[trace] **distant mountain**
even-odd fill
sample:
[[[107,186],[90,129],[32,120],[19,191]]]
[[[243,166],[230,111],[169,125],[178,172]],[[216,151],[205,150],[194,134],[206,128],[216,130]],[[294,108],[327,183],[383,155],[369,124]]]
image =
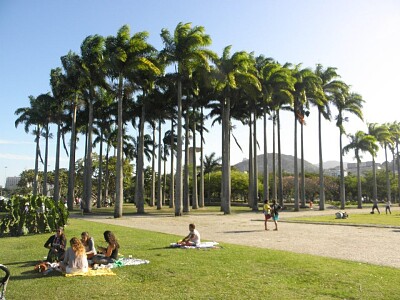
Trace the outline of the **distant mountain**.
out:
[[[282,154],[282,168],[283,172],[294,173],[294,156]],[[304,161],[305,172],[310,173],[318,173],[319,171],[318,167],[309,162]],[[242,171],[248,171],[249,168],[248,159],[246,159],[241,162],[234,165],[238,170]],[[263,162],[264,154],[262,154],[257,156],[257,162],[258,172],[260,173],[264,171]],[[268,153],[268,170],[272,172],[272,164],[273,162],[272,157],[272,153]],[[298,169],[300,173],[301,161],[302,160],[298,159]],[[277,153],[276,158],[277,160]]]

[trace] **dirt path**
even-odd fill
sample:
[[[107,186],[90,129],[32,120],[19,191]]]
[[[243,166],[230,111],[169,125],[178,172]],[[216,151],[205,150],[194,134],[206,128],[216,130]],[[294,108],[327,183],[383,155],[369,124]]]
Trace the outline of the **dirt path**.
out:
[[[356,261],[400,268],[400,257],[398,253],[400,246],[400,228],[389,228],[354,226],[328,225],[320,225],[288,222],[292,216],[329,214],[333,215],[338,210],[328,210],[322,211],[288,212],[284,211],[280,213],[279,231],[273,231],[273,222],[269,222],[269,231],[264,230],[263,216],[261,212],[254,212],[225,215],[218,213],[185,215],[181,217],[175,217],[171,215],[161,215],[131,216],[115,219],[111,217],[88,215],[81,218],[85,220],[142,229],[158,232],[173,234],[183,236],[187,235],[189,223],[195,223],[201,234],[203,240],[216,241],[222,243],[227,243],[281,250]],[[367,209],[350,211],[350,215],[356,213],[366,213]]]

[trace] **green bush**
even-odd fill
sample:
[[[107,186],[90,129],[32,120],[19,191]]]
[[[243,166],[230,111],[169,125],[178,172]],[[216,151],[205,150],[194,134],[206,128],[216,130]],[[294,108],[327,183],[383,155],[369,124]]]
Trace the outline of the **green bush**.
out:
[[[20,236],[29,233],[42,233],[54,231],[58,226],[63,226],[67,223],[69,212],[61,201],[56,204],[52,198],[40,195],[36,196],[31,195],[25,196],[19,195],[15,195],[8,202],[5,207],[6,215],[1,218],[0,225],[0,236]]]

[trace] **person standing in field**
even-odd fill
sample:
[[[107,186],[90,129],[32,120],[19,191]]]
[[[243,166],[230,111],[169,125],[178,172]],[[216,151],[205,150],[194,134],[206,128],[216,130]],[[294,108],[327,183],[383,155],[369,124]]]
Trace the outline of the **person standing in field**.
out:
[[[387,215],[388,212],[388,210],[391,215],[391,201],[389,200],[387,200],[386,205],[385,211]]]
[[[264,202],[263,211],[264,216],[265,220],[264,219],[265,230],[270,230],[267,227],[267,220],[271,218],[271,208],[269,204],[268,200],[267,198]]]
[[[275,227],[274,231],[277,231],[278,229],[278,225],[277,221],[279,220],[279,211],[281,208],[281,206],[275,202],[277,201],[275,200],[272,201],[271,210],[272,220],[274,221]]]

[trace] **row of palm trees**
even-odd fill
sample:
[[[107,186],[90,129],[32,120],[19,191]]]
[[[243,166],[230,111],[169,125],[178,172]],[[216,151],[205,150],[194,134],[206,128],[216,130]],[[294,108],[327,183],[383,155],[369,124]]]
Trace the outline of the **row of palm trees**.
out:
[[[103,157],[103,145],[106,145],[106,163],[111,147],[115,148],[116,164],[116,197],[114,217],[122,217],[123,192],[123,166],[125,160],[135,160],[135,201],[138,213],[144,213],[144,156],[153,157],[151,169],[155,170],[154,159],[157,155],[159,159],[158,171],[161,175],[161,157],[165,162],[167,154],[171,156],[171,184],[170,205],[175,206],[175,215],[179,216],[190,209],[189,188],[189,142],[192,134],[192,146],[196,149],[196,134],[200,135],[201,156],[199,198],[197,186],[193,185],[192,208],[204,205],[203,132],[205,119],[211,118],[222,127],[221,147],[222,155],[221,210],[226,214],[230,214],[230,159],[231,135],[240,146],[233,134],[232,120],[238,120],[249,127],[249,203],[253,210],[258,210],[257,129],[257,120],[263,119],[263,133],[264,153],[267,153],[267,121],[272,119],[273,133],[273,185],[268,187],[268,157],[264,154],[264,199],[269,198],[269,189],[273,198],[283,204],[280,129],[280,111],[290,110],[294,117],[294,158],[297,163],[298,123],[300,127],[301,167],[300,173],[295,162],[295,209],[305,205],[303,133],[306,118],[312,106],[317,107],[319,116],[320,209],[325,209],[321,119],[332,119],[331,107],[335,106],[338,112],[335,118],[340,134],[341,179],[344,178],[342,155],[342,135],[346,134],[344,124],[348,119],[345,114],[350,113],[362,119],[362,109],[364,101],[361,96],[350,91],[350,87],[341,80],[335,68],[317,65],[315,70],[287,63],[283,65],[271,58],[242,51],[231,53],[231,46],[224,47],[221,58],[208,48],[212,42],[202,26],[194,26],[190,23],[179,23],[173,32],[163,28],[160,34],[164,47],[159,51],[147,42],[148,35],[145,31],[131,35],[128,25],[122,26],[115,36],[103,37],[99,35],[88,36],[82,43],[79,55],[71,51],[61,58],[62,68],[51,69],[50,78],[51,92],[37,97],[30,96],[30,107],[17,109],[15,125],[24,123],[26,132],[33,126],[36,140],[36,154],[35,175],[37,179],[39,159],[43,161],[46,175],[47,167],[48,139],[52,137],[49,128],[50,124],[57,124],[57,134],[54,197],[59,200],[59,183],[57,178],[61,144],[68,153],[65,141],[65,134],[71,132],[69,154],[68,208],[72,210],[74,201],[75,148],[79,133],[83,133],[85,140],[85,165],[83,201],[87,212],[91,210],[92,185],[92,149],[98,143],[100,147],[100,161]],[[46,144],[44,162],[40,153],[39,140],[41,135],[45,136]],[[128,123],[137,130],[137,138],[127,135]],[[343,150],[371,151],[361,147],[349,144]],[[170,128],[162,139],[161,130],[166,121],[170,121]],[[153,137],[145,133],[145,123],[151,126]],[[100,171],[98,189],[105,182],[105,195],[108,180],[102,180]],[[157,128],[159,133],[158,154],[155,145]],[[383,145],[395,145],[391,138]],[[176,152],[176,172],[174,173],[174,152]],[[341,203],[344,208],[344,193],[341,192]],[[193,151],[193,161],[196,161],[196,151]],[[198,171],[193,167],[193,179]],[[157,205],[161,209],[161,202],[158,198]],[[33,191],[37,194],[37,181]],[[345,189],[342,179],[341,191]]]

